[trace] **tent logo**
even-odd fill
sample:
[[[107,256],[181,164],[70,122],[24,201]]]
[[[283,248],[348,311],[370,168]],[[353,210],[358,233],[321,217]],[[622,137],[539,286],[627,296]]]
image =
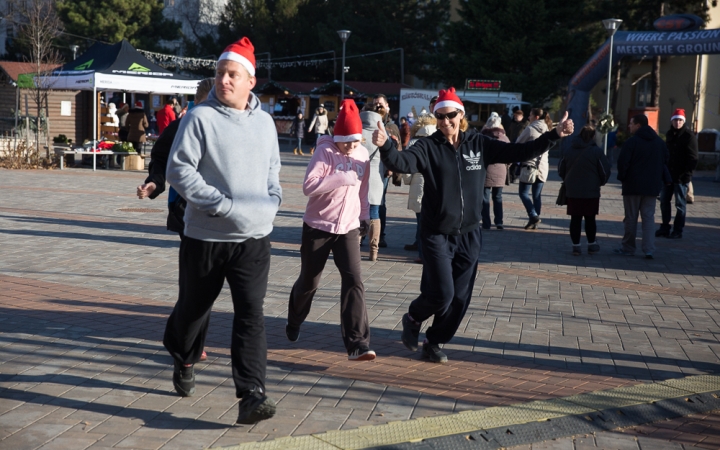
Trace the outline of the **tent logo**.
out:
[[[150,72],[150,69],[147,68],[136,63],[133,63],[128,69],[129,71],[140,72]]]
[[[74,68],[74,70],[85,70],[90,68],[94,61],[94,59],[92,59]]]

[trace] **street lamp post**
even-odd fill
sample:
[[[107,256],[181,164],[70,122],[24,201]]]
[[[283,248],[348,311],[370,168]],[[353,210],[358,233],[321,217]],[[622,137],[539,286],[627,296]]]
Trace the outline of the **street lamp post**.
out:
[[[608,72],[606,108],[606,114],[610,114],[610,102],[611,80],[613,45],[613,37],[623,21],[619,19],[606,19],[601,22],[610,36],[609,52],[608,67]],[[606,133],[604,141],[604,152],[607,156],[608,144],[608,133]]]
[[[339,36],[343,43],[342,58],[341,93],[341,100],[340,98],[341,104],[344,99],[345,83],[345,74],[346,70],[345,63],[345,48],[346,42],[352,32],[349,30],[339,30],[337,32]]]
[[[79,46],[77,45],[70,45],[70,48],[73,53],[73,60],[77,59],[76,58],[77,51],[79,48]]]

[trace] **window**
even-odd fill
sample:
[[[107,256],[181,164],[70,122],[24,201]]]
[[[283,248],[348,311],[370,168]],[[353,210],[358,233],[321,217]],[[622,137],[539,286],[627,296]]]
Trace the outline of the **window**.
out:
[[[645,77],[637,82],[635,86],[636,90],[636,96],[635,107],[646,107],[651,105],[651,93],[652,85],[650,77]]]

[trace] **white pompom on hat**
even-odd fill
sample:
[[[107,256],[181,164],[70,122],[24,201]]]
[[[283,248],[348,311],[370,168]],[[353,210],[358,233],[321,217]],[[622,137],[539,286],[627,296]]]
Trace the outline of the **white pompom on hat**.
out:
[[[434,106],[433,112],[445,107],[452,107],[464,112],[465,112],[464,106],[461,101],[457,95],[454,87],[451,87],[446,90],[440,90],[437,103]]]
[[[362,138],[362,123],[357,106],[353,99],[345,99],[342,103],[340,109],[333,131],[333,138],[334,142],[349,142],[360,141]]]
[[[247,69],[247,70],[251,76],[255,76],[255,66],[256,62],[254,52],[254,47],[250,40],[246,37],[244,37],[234,43],[227,46],[217,61],[228,60],[237,62]]]

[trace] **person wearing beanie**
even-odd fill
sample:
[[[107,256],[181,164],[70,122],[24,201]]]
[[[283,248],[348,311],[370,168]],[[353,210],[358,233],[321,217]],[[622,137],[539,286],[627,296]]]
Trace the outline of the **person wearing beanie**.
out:
[[[319,285],[322,273],[331,251],[336,265],[341,275],[340,316],[342,338],[350,360],[372,360],[377,355],[370,348],[370,330],[361,275],[360,238],[369,228],[368,182],[369,178],[369,152],[361,143],[363,130],[359,112],[353,100],[344,99],[334,129],[334,136],[321,136],[307,168],[303,184],[303,193],[309,198],[304,216],[301,243],[301,267],[299,276],[292,288],[289,300],[286,334],[291,342],[299,340],[300,328],[310,312],[313,297]]]
[[[380,245],[382,225],[381,224],[381,211],[384,194],[387,184],[386,169],[380,160],[380,155],[376,145],[372,145],[372,134],[377,128],[377,122],[383,120],[383,116],[374,110],[373,104],[366,103],[360,115],[362,123],[362,132],[365,143],[364,144],[370,153],[369,160],[369,186],[368,191],[369,213],[369,228],[368,232],[369,246],[369,261],[377,261]]]
[[[508,165],[503,163],[487,165],[486,169],[487,173],[484,185],[483,195],[482,218],[482,229],[491,229],[490,204],[492,199],[494,222],[497,230],[504,230],[502,197],[503,189],[507,183]],[[482,129],[481,134],[506,143],[510,142],[505,133],[501,118],[494,112],[493,112]]]
[[[698,144],[696,136],[686,125],[685,109],[677,108],[671,118],[671,126],[666,135],[666,142],[669,153],[668,167],[673,183],[664,185],[660,198],[660,204],[662,224],[655,234],[658,237],[666,237],[670,239],[682,239],[686,218],[686,212],[688,200],[688,194],[693,172],[698,162]],[[675,202],[675,218],[672,228],[670,223],[672,218],[671,200],[674,195]]]
[[[420,296],[411,303],[408,311],[402,318],[402,342],[410,351],[417,351],[422,323],[433,317],[432,325],[427,329],[423,346],[423,357],[435,363],[447,363],[447,357],[439,347],[453,338],[469,306],[473,289],[482,239],[480,226],[486,168],[489,164],[525,161],[547,152],[554,143],[573,132],[573,122],[565,115],[555,128],[532,141],[521,144],[509,144],[478,133],[469,133],[462,131],[466,123],[464,106],[453,87],[440,91],[434,110],[438,131],[428,137],[422,138],[400,153],[379,122],[379,128],[373,135],[373,143],[379,147],[383,163],[391,170],[401,173],[421,173],[425,180],[422,204],[422,225],[421,242],[423,254],[423,269],[420,287]]]
[[[251,90],[256,85],[254,48],[247,36],[225,48],[217,64],[214,86],[203,103],[190,110],[180,122],[170,153],[166,174],[167,180],[186,202],[184,236],[181,242],[179,260],[179,293],[177,302],[167,322],[163,343],[174,360],[173,382],[176,392],[182,396],[192,396],[195,391],[194,364],[200,360],[207,335],[207,322],[213,306],[226,280],[230,288],[234,311],[231,345],[232,374],[237,397],[241,399],[236,424],[253,424],[273,417],[277,406],[265,393],[267,349],[263,304],[267,289],[271,255],[270,234],[282,197],[279,175],[281,165],[276,127],[272,117],[262,110],[260,100]]]

